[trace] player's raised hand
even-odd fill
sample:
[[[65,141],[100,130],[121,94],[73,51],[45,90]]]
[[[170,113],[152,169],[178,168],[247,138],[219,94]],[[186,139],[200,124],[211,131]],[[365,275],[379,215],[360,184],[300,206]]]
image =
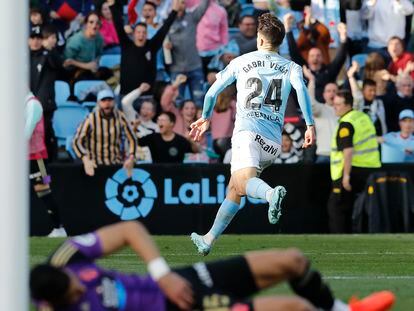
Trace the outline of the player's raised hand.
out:
[[[190,127],[191,129],[189,134],[192,139],[197,142],[200,141],[203,135],[208,129],[210,124],[210,120],[209,119],[201,118],[199,119],[190,125]]]
[[[193,295],[193,291],[189,282],[174,272],[171,272],[166,275],[158,280],[158,284],[160,288],[170,301],[177,305],[181,310],[191,310],[194,303]]]
[[[315,129],[313,125],[312,126],[308,126],[304,136],[304,142],[302,146],[302,148],[306,148],[305,149],[311,146],[315,143],[316,139]]]

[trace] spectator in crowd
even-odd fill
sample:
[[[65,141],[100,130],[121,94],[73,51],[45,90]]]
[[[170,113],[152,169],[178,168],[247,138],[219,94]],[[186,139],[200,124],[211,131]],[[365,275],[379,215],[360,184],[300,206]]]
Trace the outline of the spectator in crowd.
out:
[[[363,79],[369,79],[375,81],[376,85],[376,96],[383,96],[387,91],[387,87],[389,80],[393,81],[393,76],[387,71],[384,58],[380,54],[376,52],[371,52],[373,53],[368,54],[363,71]]]
[[[121,50],[120,49],[118,36],[115,28],[111,11],[107,2],[103,2],[101,6],[100,13],[100,18],[101,24],[100,33],[104,41],[103,54],[120,54]]]
[[[223,70],[233,59],[240,55],[239,47],[235,40],[231,40],[229,43],[218,50],[216,55],[212,58],[208,66],[208,70],[212,70],[219,71]],[[208,78],[208,74],[211,72],[207,72],[207,76]]]
[[[226,11],[222,6],[217,3],[217,0],[211,0],[206,11],[197,26],[196,41],[197,49],[202,60],[203,70],[204,74],[207,75],[207,67],[212,58],[218,53],[220,49],[228,43],[228,24]]]
[[[157,14],[156,5],[152,2],[146,1],[142,8],[142,16],[141,20],[147,25],[147,31],[148,39],[151,39],[156,34],[158,30],[161,26],[161,24],[157,22],[156,15]],[[156,77],[156,81],[168,81],[170,80],[169,76],[166,71],[165,64],[165,59],[164,54],[161,48],[156,55],[156,66],[157,70]],[[168,36],[163,40],[165,45],[168,38]]]
[[[387,133],[387,129],[384,105],[382,99],[376,97],[376,92],[377,86],[375,81],[368,79],[363,80],[362,91],[361,91],[355,78],[355,74],[359,71],[359,65],[354,61],[349,69],[347,73],[349,81],[351,87],[352,95],[354,99],[354,109],[361,111],[369,115],[373,123],[376,130],[376,135],[381,136]]]
[[[132,104],[139,98],[141,94],[146,92],[150,87],[150,85],[146,83],[142,83],[139,88],[131,92],[122,98],[122,107],[126,117],[130,125],[134,128],[138,138],[141,138],[147,135],[151,134],[155,132],[159,132],[159,128],[157,124],[151,120],[156,116],[156,108],[154,103],[152,99],[148,98],[143,98],[139,106],[139,113],[136,112]]]
[[[171,44],[167,47],[171,48],[173,61],[170,67],[172,81],[180,74],[187,75],[187,80],[185,84],[181,84],[179,90],[181,99],[185,99],[185,87],[189,87],[191,97],[198,107],[202,107],[203,103],[203,90],[204,76],[201,59],[198,53],[196,45],[196,34],[197,26],[205,13],[211,0],[202,0],[192,11],[186,10],[185,0],[176,0],[179,4],[178,9],[177,18],[172,25],[169,34]]]
[[[53,196],[50,185],[51,180],[49,175],[47,175],[45,160],[46,162],[48,155],[45,143],[45,131],[43,119],[43,113],[42,106],[38,99],[30,92],[26,98],[25,113],[26,111],[24,134],[29,143],[30,176],[30,180],[37,197],[43,202],[52,221],[54,229],[52,231],[48,236],[51,237],[66,237],[67,235],[61,221],[58,206]]]
[[[349,56],[352,57],[357,54],[364,53],[368,39],[367,26],[366,21],[362,19],[361,9],[363,1],[359,0],[339,0],[340,6],[340,16],[341,22],[347,23],[348,47]]]
[[[338,0],[311,0],[311,9],[313,17],[329,29],[330,37],[332,41],[331,47],[336,48],[340,44],[337,31],[336,30],[341,21],[341,5],[342,7],[347,0],[336,1]],[[346,22],[343,19],[342,22]]]
[[[69,76],[69,80],[72,82],[79,80],[91,79],[95,79],[98,68],[98,58],[102,55],[103,47],[103,39],[99,32],[100,26],[100,20],[98,14],[94,12],[90,12],[85,18],[85,26],[83,31],[78,32],[69,38],[67,41],[64,54],[65,58],[64,67],[68,70]]]
[[[321,51],[324,65],[328,65],[330,62],[329,47],[331,40],[330,34],[328,28],[323,24],[317,20],[312,16],[312,12],[309,6],[305,6],[304,17],[303,23],[301,23],[300,30],[296,43],[299,50],[303,59],[308,59],[309,50],[315,47]],[[292,28],[292,24],[290,21],[289,26],[291,30],[291,34],[293,34]],[[291,19],[294,14],[289,14],[292,15],[286,18]]]
[[[391,58],[391,61],[388,67],[389,74],[396,75],[401,72],[405,72],[411,75],[414,80],[414,56],[412,53],[405,51],[405,44],[403,40],[399,37],[393,35],[388,42],[387,50]]]
[[[274,163],[283,164],[291,164],[300,162],[300,158],[296,151],[296,150],[293,146],[293,142],[289,134],[283,131],[282,136],[282,141],[281,150],[279,155],[274,162]]]
[[[56,108],[54,86],[55,81],[58,79],[62,69],[62,59],[56,50],[53,46],[53,34],[48,33],[47,29],[45,29],[45,40],[37,26],[32,31],[29,38],[30,58],[30,88],[34,95],[38,98],[42,105],[43,109],[45,128],[45,138],[47,150],[51,161],[55,159],[57,152],[57,144],[52,124],[53,115]]]
[[[297,40],[299,35],[299,30],[298,25],[303,19],[303,11],[296,11],[291,8],[291,0],[279,0],[275,2],[275,13],[278,18],[283,21],[285,15],[289,14],[289,18],[291,21],[291,30],[293,34],[295,40]],[[289,50],[286,36],[282,43],[279,47],[279,54],[288,58],[289,58]]]
[[[347,53],[347,38],[346,25],[342,23],[338,24],[338,28],[340,43],[337,53],[333,61],[327,65],[324,64],[322,51],[316,47],[310,49],[308,55],[307,61],[302,57],[291,32],[291,22],[286,18],[284,21],[286,33],[288,39],[289,51],[293,61],[300,65],[307,65],[307,66],[315,77],[315,90],[316,98],[319,102],[323,102],[323,97],[322,95],[325,85],[330,82],[335,83],[338,75],[346,59]]]
[[[413,14],[414,8],[411,0],[368,0],[364,2],[361,10],[363,18],[368,21],[368,51],[378,51],[383,56],[388,58],[386,50],[389,40],[394,36],[401,38],[405,38],[406,16]]]
[[[413,90],[414,85],[413,80],[410,75],[406,74],[401,75],[397,76],[396,85],[396,91],[388,92],[383,98],[385,110],[387,129],[394,132],[399,130],[398,117],[400,112],[405,109],[413,109],[414,105],[414,101]]]
[[[381,153],[382,157],[382,163],[410,162],[414,162],[414,114],[413,110],[407,109],[401,111],[399,115],[399,121],[400,131],[396,132],[391,132],[385,135],[378,140],[382,143]]]
[[[220,3],[225,9],[227,13],[228,27],[237,27],[239,23],[241,10],[241,4],[236,0],[221,0]]]
[[[178,96],[178,90],[180,86],[186,81],[186,76],[181,74],[177,75],[173,83],[167,86],[164,91],[161,98],[161,106],[163,111],[167,111],[173,113],[176,118],[174,129],[174,133],[175,132],[185,137],[188,137],[190,129],[190,126],[196,119],[197,108],[194,102],[190,100],[183,101],[180,108],[176,108],[175,101]]]
[[[234,85],[229,86],[218,95],[216,105],[215,105],[211,120],[211,134],[213,141],[213,147],[215,152],[220,155],[222,161],[227,151],[231,148],[231,139],[234,127],[235,116],[236,112],[236,98],[235,100],[236,91]]]
[[[332,139],[330,163],[331,165],[332,191],[329,198],[328,203],[329,226],[332,233],[348,233],[352,231],[352,216],[353,206],[356,196],[365,189],[365,183],[370,173],[381,166],[380,158],[374,125],[367,114],[352,109],[353,105],[353,99],[351,93],[346,90],[338,91],[338,93],[334,100],[334,107],[336,115],[339,117],[339,124]]]
[[[251,15],[245,15],[241,17],[239,24],[239,30],[241,31],[232,37],[237,43],[239,47],[240,54],[248,53],[257,50],[257,22],[255,18]]]
[[[148,146],[150,150],[153,163],[182,163],[186,153],[197,152],[198,150],[193,149],[191,144],[187,139],[173,131],[176,119],[176,116],[171,112],[167,111],[160,114],[157,119],[157,123],[159,127],[159,133],[153,133],[140,139],[140,146]]]
[[[178,8],[178,0],[174,0],[172,10],[163,25],[152,38],[148,40],[147,35],[147,25],[143,23],[139,23],[135,26],[133,34],[133,40],[131,41],[125,32],[123,27],[122,12],[122,4],[118,1],[112,0],[108,0],[118,35],[121,47],[121,95],[125,95],[132,91],[143,82],[145,82],[153,86],[156,78],[156,56],[157,52],[161,47],[166,36],[177,14]]]
[[[31,8],[29,14],[29,22],[30,30],[34,29],[32,28],[37,26],[42,27],[44,23],[44,20],[43,13],[39,8],[35,7],[33,8]]]
[[[85,172],[89,176],[93,176],[98,165],[110,165],[123,164],[129,176],[131,175],[134,164],[137,146],[137,139],[134,133],[130,127],[124,114],[115,107],[114,95],[111,90],[103,90],[98,93],[97,100],[98,104],[94,111],[90,113],[78,128],[75,136],[73,140],[73,148],[78,157],[82,160]],[[124,136],[128,139],[129,152],[123,152],[121,148],[124,144],[122,140]]]
[[[324,103],[318,102],[315,97],[315,77],[309,69],[304,65],[303,70],[304,75],[308,81],[308,85],[309,95],[311,99],[312,106],[312,110],[314,117],[316,136],[316,163],[326,163],[330,161],[331,142],[338,119],[333,108],[334,99],[338,91],[338,86],[334,83],[330,83],[326,84],[323,93]]]

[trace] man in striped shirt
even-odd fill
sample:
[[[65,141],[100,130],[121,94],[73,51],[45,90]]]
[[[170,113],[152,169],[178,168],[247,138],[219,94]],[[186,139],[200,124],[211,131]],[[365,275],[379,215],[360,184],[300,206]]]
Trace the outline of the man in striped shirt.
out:
[[[124,114],[115,108],[114,94],[109,90],[103,90],[98,93],[97,100],[99,105],[87,117],[79,127],[73,141],[73,148],[78,157],[82,159],[86,175],[93,176],[97,165],[105,165],[124,164],[124,168],[127,170],[128,176],[131,176],[135,160],[135,156],[137,147],[137,139],[133,131],[129,126]],[[122,140],[124,135],[128,141],[128,151],[122,152]]]

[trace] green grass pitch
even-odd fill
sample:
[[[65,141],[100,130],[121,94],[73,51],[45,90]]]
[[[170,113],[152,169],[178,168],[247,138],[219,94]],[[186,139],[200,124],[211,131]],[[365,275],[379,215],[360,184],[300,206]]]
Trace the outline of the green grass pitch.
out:
[[[172,266],[176,267],[193,263],[200,260],[212,260],[240,254],[249,250],[275,248],[298,247],[312,260],[313,266],[320,270],[331,286],[336,296],[346,301],[353,295],[364,296],[373,291],[384,289],[392,290],[397,295],[397,300],[393,310],[414,310],[414,234],[405,235],[224,235],[216,244],[211,254],[205,258],[198,256],[188,236],[156,236],[155,239],[163,255]],[[140,273],[145,272],[145,266],[129,249],[98,261],[105,267],[123,271]],[[30,264],[38,263],[46,259],[47,255],[62,241],[61,239],[31,238],[30,243]],[[287,285],[281,285],[266,291],[266,294],[286,294],[291,293]]]

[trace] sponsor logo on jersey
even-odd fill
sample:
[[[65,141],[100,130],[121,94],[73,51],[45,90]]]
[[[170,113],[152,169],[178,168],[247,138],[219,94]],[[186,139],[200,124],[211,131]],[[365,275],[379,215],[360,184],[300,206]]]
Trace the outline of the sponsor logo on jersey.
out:
[[[278,149],[273,146],[274,145],[267,144],[265,140],[263,139],[261,135],[257,134],[255,138],[255,142],[258,142],[262,149],[266,152],[272,155],[274,155],[276,156]]]
[[[247,114],[247,117],[259,118],[274,122],[281,123],[279,116],[277,115],[266,114],[266,113],[259,111],[252,111]]]

